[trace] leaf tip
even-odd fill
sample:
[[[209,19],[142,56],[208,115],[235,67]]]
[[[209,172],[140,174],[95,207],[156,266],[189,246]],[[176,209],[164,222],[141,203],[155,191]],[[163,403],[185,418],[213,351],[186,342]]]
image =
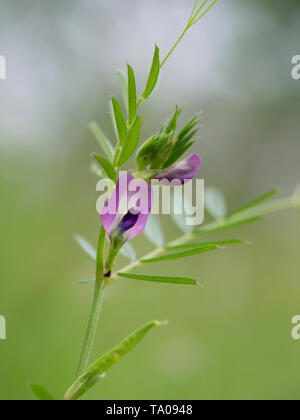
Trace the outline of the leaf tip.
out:
[[[158,320],[154,321],[153,322],[154,326],[164,326],[169,325],[169,321],[168,320],[160,321],[156,321]]]

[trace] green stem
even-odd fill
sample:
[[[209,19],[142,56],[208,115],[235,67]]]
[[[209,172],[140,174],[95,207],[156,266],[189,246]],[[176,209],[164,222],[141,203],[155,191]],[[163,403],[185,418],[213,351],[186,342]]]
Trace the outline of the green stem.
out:
[[[178,46],[190,28],[193,26],[206,15],[217,2],[219,0],[214,0],[210,6],[199,16],[200,11],[203,9],[208,0],[204,0],[202,4],[198,9],[196,12],[196,8],[198,4],[198,0],[196,0],[193,7],[192,12],[188,21],[187,25],[182,33],[169,52],[164,59],[161,64],[161,68],[163,67],[166,62],[170,57]]]
[[[137,104],[137,109],[138,109],[144,100],[144,98],[145,97],[141,96],[138,101]]]
[[[104,256],[105,246],[106,232],[103,226],[101,226],[98,243],[97,251],[96,270],[96,280],[100,281],[103,277],[104,271]]]
[[[110,245],[105,265],[105,277],[110,278],[114,264],[115,264],[116,259],[118,256],[120,252],[121,248],[121,246],[119,246],[115,243],[112,241]]]
[[[196,12],[197,5],[198,7],[199,0],[195,0],[192,11],[190,16],[189,21],[192,21],[194,17],[194,13]]]
[[[184,37],[190,28],[190,22],[189,22],[185,29],[171,49],[164,59],[161,64],[161,68],[163,67],[166,62],[173,53]]]
[[[113,161],[113,165],[116,170],[118,169],[118,162],[122,149],[122,147],[120,143],[118,143],[115,153],[115,155]]]
[[[203,9],[206,4],[208,0],[204,0],[200,7],[199,7],[196,12],[196,9],[198,5],[199,1],[197,0],[195,3],[192,14],[191,13],[190,19],[190,23],[194,22],[202,9]]]
[[[76,373],[75,379],[82,375],[88,367],[90,357],[96,334],[97,329],[100,318],[104,289],[106,284],[104,277],[104,255],[105,235],[105,231],[103,227],[101,228],[98,245],[97,253],[96,276],[96,280],[95,284],[93,301],[88,322],[80,356]]]
[[[191,26],[195,25],[198,21],[202,19],[212,8],[217,2],[219,0],[214,0],[208,8],[199,16],[198,15],[200,11],[206,2],[206,0],[204,3],[200,8],[193,19],[192,24]]]

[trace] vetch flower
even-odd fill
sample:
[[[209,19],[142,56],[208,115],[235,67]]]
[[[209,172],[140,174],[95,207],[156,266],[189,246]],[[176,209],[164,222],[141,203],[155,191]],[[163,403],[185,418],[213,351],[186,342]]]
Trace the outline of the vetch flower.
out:
[[[111,241],[116,240],[122,245],[126,242],[140,235],[144,230],[151,212],[152,202],[152,187],[145,181],[141,180],[137,180],[130,174],[125,173],[120,176],[115,189],[111,197],[103,209],[101,215],[101,219],[103,226],[107,233]]]
[[[196,176],[200,169],[202,161],[198,154],[193,154],[185,159],[163,170],[157,175],[153,178],[160,180],[166,180],[170,182],[177,180],[182,184],[191,180]]]
[[[101,215],[102,224],[110,239],[110,245],[106,262],[105,267],[106,272],[105,277],[110,278],[114,263],[123,245],[128,241],[140,235],[145,229],[151,211],[153,194],[150,184],[143,180],[136,180],[131,174],[124,173],[120,177],[117,183],[115,190],[103,209]]]

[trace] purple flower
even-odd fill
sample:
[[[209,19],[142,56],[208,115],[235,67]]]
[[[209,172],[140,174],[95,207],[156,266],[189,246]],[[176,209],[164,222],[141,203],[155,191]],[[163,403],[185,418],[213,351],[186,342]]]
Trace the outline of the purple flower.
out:
[[[101,219],[103,226],[111,240],[118,240],[122,244],[140,235],[144,230],[151,212],[152,202],[152,187],[145,181],[141,180],[137,180],[131,175],[126,173],[121,175],[117,183],[115,190],[102,211],[101,215]]]
[[[201,166],[201,159],[198,154],[194,154],[183,160],[164,170],[154,177],[155,179],[162,180],[166,180],[170,182],[177,180],[182,184],[189,181],[194,178],[197,174]]]

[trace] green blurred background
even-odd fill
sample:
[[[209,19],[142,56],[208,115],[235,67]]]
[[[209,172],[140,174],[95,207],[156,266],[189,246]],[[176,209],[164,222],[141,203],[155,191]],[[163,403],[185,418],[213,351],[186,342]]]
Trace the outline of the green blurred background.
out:
[[[43,384],[60,399],[72,380],[88,315],[93,286],[76,286],[74,282],[93,276],[93,263],[83,254],[74,241],[74,234],[79,233],[96,243],[99,221],[95,210],[97,178],[90,172],[90,153],[99,149],[87,127],[88,122],[95,119],[109,135],[113,136],[108,113],[109,94],[119,94],[115,71],[129,62],[136,69],[138,84],[142,90],[156,41],[164,54],[178,35],[192,6],[192,0],[101,0],[1,1],[0,29],[0,53],[7,58],[9,79],[0,82],[0,189],[1,193],[0,312],[7,320],[7,341],[0,341],[0,399],[32,399],[25,383],[30,379]],[[300,239],[297,215],[291,211],[268,217],[264,223],[228,233],[225,237],[251,240],[252,245],[233,248],[176,263],[153,266],[153,272],[196,276],[206,287],[200,288],[148,284],[124,280],[117,281],[107,292],[94,354],[95,358],[133,330],[150,319],[169,319],[169,326],[155,330],[129,355],[118,364],[86,397],[97,399],[298,399],[300,395],[300,343],[291,339],[291,318],[300,312],[299,248]],[[299,181],[299,129],[300,83],[291,79],[291,60],[299,51],[300,1],[263,0],[249,1],[227,0],[219,3],[201,24],[191,31],[163,70],[158,91],[143,108],[143,137],[147,138],[170,114],[176,104],[185,104],[184,120],[203,109],[205,117],[202,140],[195,149],[204,158],[201,174],[207,185],[220,187],[225,192],[231,209],[274,187],[290,195]],[[171,239],[180,234],[169,218],[163,218],[166,236]],[[140,255],[147,252],[152,246],[140,237],[134,244]]]

